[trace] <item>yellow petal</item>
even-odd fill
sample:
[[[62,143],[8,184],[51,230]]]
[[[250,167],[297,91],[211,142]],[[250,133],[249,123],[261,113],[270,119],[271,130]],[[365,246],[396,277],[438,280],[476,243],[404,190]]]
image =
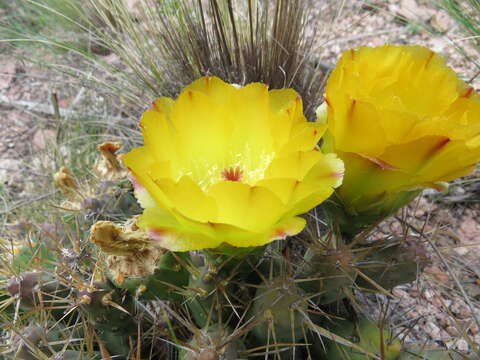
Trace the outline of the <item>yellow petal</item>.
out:
[[[439,136],[429,136],[427,137],[423,137],[417,140],[397,145],[392,145],[381,155],[380,159],[386,163],[390,164],[394,168],[400,171],[405,172],[413,173],[417,171],[429,161],[434,156],[435,156],[447,146],[451,140],[447,137]],[[444,164],[443,167],[456,166],[456,164]]]
[[[161,97],[156,99],[152,102],[152,106],[150,107],[149,111],[154,111],[159,112],[168,118],[170,115],[175,103],[176,102],[171,99],[166,97]]]
[[[228,98],[236,89],[231,85],[225,82],[219,78],[214,76],[208,76],[199,79],[193,82],[182,90],[182,92],[194,91],[203,93],[210,99],[214,102],[220,104],[223,102],[226,97]]]
[[[237,149],[242,150],[247,143],[252,150],[252,154],[259,154],[265,151],[273,150],[273,144],[272,123],[273,119],[270,115],[268,86],[258,83],[253,83],[237,90],[238,94],[233,98],[232,105],[232,120],[235,125],[231,146],[233,150]],[[249,103],[249,107],[244,105]]]
[[[297,179],[291,178],[269,178],[267,179],[263,179],[257,183],[257,187],[258,186],[269,189],[273,193],[281,200],[284,205],[288,205],[291,201],[292,194],[299,182]]]
[[[279,240],[287,238],[287,237],[296,235],[301,232],[304,228],[306,224],[306,220],[300,217],[293,217],[285,220],[276,225],[276,227],[271,236],[271,239],[275,240]]]
[[[170,179],[160,179],[156,181],[156,184],[168,198],[173,207],[182,215],[193,220],[204,222],[215,222],[217,218],[217,205],[214,199],[206,195],[198,185],[188,176],[184,176],[176,183]]]
[[[145,146],[148,150],[150,155],[159,161],[169,161],[173,160],[175,163],[175,152],[176,146],[174,140],[176,131],[170,121],[168,115],[158,111],[147,111],[142,116],[140,123],[144,139]]]
[[[156,202],[154,198],[151,196],[146,188],[140,184],[133,174],[131,174],[130,176],[129,174],[129,179],[133,185],[134,189],[134,194],[138,202],[142,208],[144,208],[156,206]]]
[[[333,122],[331,126],[335,140],[336,147],[343,151],[364,153],[374,157],[382,154],[388,144],[385,132],[381,125],[379,113],[375,107],[367,102],[354,99],[340,99],[338,100],[328,97],[328,106],[329,118]]]
[[[261,246],[274,240],[294,235],[301,231],[305,225],[305,220],[301,218],[291,218],[275,224],[273,228],[263,232],[254,232],[243,229],[227,224],[217,223],[201,224],[179,217],[175,217],[171,212],[167,212],[159,208],[149,208],[144,211],[139,220],[139,226],[147,231],[150,237],[158,242],[158,246],[174,251],[185,251],[202,249],[207,248],[215,248],[222,244],[227,244],[237,247],[246,247]]]
[[[292,152],[299,151],[308,151],[316,147],[321,137],[324,133],[327,128],[326,124],[307,122],[303,122],[297,124],[292,128],[289,141],[282,147],[278,153],[278,156],[282,156]]]
[[[269,92],[269,97],[270,109],[273,115],[272,122],[272,134],[274,141],[276,151],[285,148],[285,144],[291,141],[292,131],[298,124],[306,124],[306,120],[303,111],[303,106],[302,101],[297,92],[292,89],[276,89]]]
[[[176,136],[176,149],[179,159],[178,169],[186,168],[196,172],[195,165],[199,172],[209,168],[211,164],[219,162],[223,159],[225,152],[231,141],[231,134],[234,129],[232,121],[226,116],[221,115],[225,112],[225,104],[229,104],[231,100],[228,93],[224,93],[224,105],[220,105],[203,93],[198,91],[188,90],[181,93],[172,112],[172,118],[176,131],[181,136]]]
[[[420,178],[426,182],[434,179],[437,181],[450,181],[460,176],[464,176],[470,173],[474,170],[476,164],[480,158],[480,146],[472,148],[462,141],[450,141],[449,143],[440,149],[432,156],[430,158],[419,171]]]
[[[259,232],[264,230],[279,220],[285,209],[281,201],[269,190],[265,188],[257,186],[253,187],[239,182],[227,181],[222,181],[212,186],[209,190],[208,195],[215,199],[218,207],[218,213],[217,222],[233,225],[250,231]]]
[[[325,200],[333,193],[334,189],[340,185],[343,181],[344,169],[343,161],[338,158],[335,154],[328,154],[324,156],[323,161],[319,161],[306,176],[303,181],[297,184],[293,191],[290,206],[290,210],[289,214],[297,215],[308,211]]]
[[[121,158],[126,167],[130,169],[135,179],[148,193],[157,203],[167,208],[171,207],[171,203],[155,182],[157,179],[161,178],[168,177],[170,173],[169,162],[158,162],[151,154],[146,147],[140,147],[132,150],[128,153],[123,155]],[[147,204],[150,200],[146,197],[143,197],[140,201],[142,206]],[[144,195],[141,191],[139,195]]]
[[[217,247],[220,243],[215,235],[215,231],[207,225],[200,224],[184,219],[179,222],[179,218],[174,216],[172,212],[165,211],[158,207],[152,207],[144,210],[144,212],[140,217],[138,223],[140,227],[148,232],[151,238],[159,242],[158,246],[174,251],[184,251],[205,248],[212,248]]]
[[[310,170],[323,156],[319,151],[314,150],[306,152],[300,151],[290,153],[281,157],[275,158],[271,163],[265,174],[265,178],[294,178],[301,181]]]
[[[288,109],[292,109],[292,115],[298,115],[291,118],[291,120],[300,121],[303,116],[303,111],[302,106],[301,99],[299,95],[295,90],[291,89],[274,89],[269,92],[270,103],[270,107],[273,112],[279,112],[284,111]]]
[[[217,237],[221,243],[227,244],[236,247],[250,247],[261,246],[266,244],[272,241],[273,239],[267,231],[262,232],[258,232],[250,231],[232,225],[216,223],[212,225],[216,231]],[[267,230],[270,231],[270,228]]]
[[[474,92],[472,88],[467,88],[463,93],[459,93],[457,99],[442,116],[431,117],[417,122],[408,135],[410,139],[414,139],[426,136],[449,134],[447,136],[453,140],[468,139],[473,135],[480,133],[480,96]]]

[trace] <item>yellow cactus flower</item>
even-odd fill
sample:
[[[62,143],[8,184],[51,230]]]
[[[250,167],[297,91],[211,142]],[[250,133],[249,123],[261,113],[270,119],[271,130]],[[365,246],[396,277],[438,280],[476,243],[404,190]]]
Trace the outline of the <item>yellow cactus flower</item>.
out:
[[[326,128],[324,124],[307,122],[303,114],[301,99],[293,89],[269,90],[265,84],[253,83],[243,87],[228,84],[215,77],[205,77],[194,82],[185,88],[176,100],[162,97],[154,101],[152,108],[143,114],[140,124],[144,139],[144,146],[134,149],[121,158],[132,173],[137,197],[145,209],[138,224],[165,248],[175,251],[215,248],[222,244],[238,247],[260,246],[273,240],[296,234],[304,228],[305,220],[297,216],[306,212],[326,199],[342,181],[343,163],[333,154],[325,155],[318,151],[317,144]]]
[[[326,153],[335,152],[344,160],[346,169],[344,181],[337,193],[341,202],[349,214],[388,214],[402,206],[413,198],[421,187],[443,188],[443,182],[471,173],[480,157],[480,96],[470,87],[458,78],[454,71],[448,67],[441,56],[424,47],[383,45],[375,48],[363,47],[345,52],[327,81],[326,96],[326,112],[317,111],[320,123],[328,122],[328,129],[322,149]]]

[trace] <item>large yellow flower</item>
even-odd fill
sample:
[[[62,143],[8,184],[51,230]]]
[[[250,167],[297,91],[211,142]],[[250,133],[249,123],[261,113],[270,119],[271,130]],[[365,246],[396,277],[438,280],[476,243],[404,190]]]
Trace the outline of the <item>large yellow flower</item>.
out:
[[[244,87],[227,84],[216,77],[206,77],[198,80],[185,88],[176,100],[161,98],[154,102],[152,109],[143,114],[141,124],[145,146],[134,149],[123,157],[123,162],[131,171],[135,180],[137,197],[145,210],[139,221],[139,226],[148,231],[152,237],[159,240],[162,247],[176,251],[182,251],[206,248],[216,248],[223,243],[237,247],[254,247],[300,232],[306,221],[298,216],[325,200],[342,181],[343,163],[333,154],[325,155],[318,151],[317,144],[327,125],[307,122],[303,114],[301,99],[295,91],[287,89],[269,91],[266,85],[255,82]]]
[[[375,48],[363,47],[345,52],[328,80],[326,92],[328,131],[325,137],[324,152],[335,152],[344,160],[346,169],[344,182],[337,192],[350,214],[361,214],[365,211],[369,212],[394,210],[412,198],[407,192],[423,187],[439,187],[441,182],[448,181],[470,173],[480,158],[480,96],[470,87],[458,78],[442,57],[426,48],[418,46],[398,46],[387,45]],[[319,112],[319,122],[326,121]]]

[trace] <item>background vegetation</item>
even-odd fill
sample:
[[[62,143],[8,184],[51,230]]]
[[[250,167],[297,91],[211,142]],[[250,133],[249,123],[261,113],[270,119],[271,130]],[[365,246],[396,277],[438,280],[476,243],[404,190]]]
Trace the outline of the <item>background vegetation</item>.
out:
[[[176,96],[184,85],[203,75],[217,75],[230,82],[239,83],[262,81],[274,88],[293,87],[302,94],[309,118],[320,101],[325,78],[335,60],[326,48],[337,26],[353,17],[343,2],[325,1],[315,9],[316,1],[246,1],[242,2],[170,0],[121,1],[105,0],[17,0],[0,3],[0,49],[5,70],[0,80],[1,105],[7,113],[22,110],[20,120],[36,130],[26,134],[21,148],[2,148],[5,155],[22,157],[14,171],[7,167],[6,184],[0,184],[1,248],[0,321],[2,325],[0,351],[5,358],[32,359],[88,359],[113,358],[119,354],[128,354],[130,359],[216,359],[198,355],[203,348],[241,353],[241,357],[316,359],[310,354],[330,351],[328,358],[362,358],[364,352],[376,353],[388,360],[388,347],[398,339],[404,341],[419,329],[416,322],[403,320],[388,303],[392,293],[381,293],[377,297],[357,291],[336,305],[342,310],[328,309],[335,314],[365,313],[371,311],[380,330],[370,322],[364,327],[374,340],[355,341],[351,329],[338,329],[330,317],[321,316],[326,309],[318,298],[306,298],[301,292],[287,295],[291,302],[277,304],[287,320],[286,330],[265,331],[270,337],[261,345],[246,340],[256,327],[257,335],[263,325],[246,321],[251,304],[246,293],[256,293],[248,278],[224,290],[224,284],[195,284],[185,296],[189,301],[176,306],[165,300],[139,300],[139,296],[124,296],[107,280],[104,257],[88,239],[89,227],[98,220],[121,222],[140,212],[128,182],[102,180],[93,170],[99,157],[97,146],[104,141],[122,141],[122,152],[141,142],[137,125],[138,116],[157,96]],[[282,292],[282,285],[273,279],[291,279],[296,284],[307,279],[294,273],[299,254],[304,254],[312,239],[325,233],[326,226],[319,212],[309,214],[310,228],[298,241],[298,248],[276,244],[271,246],[266,267],[259,271],[256,263],[248,265],[249,272],[269,274],[268,288]],[[445,9],[464,39],[452,43],[467,60],[467,67],[478,68],[480,5],[476,0],[449,1],[438,0],[432,6]],[[470,273],[478,278],[477,264],[471,266],[459,257],[448,256],[433,245],[428,251],[440,272],[433,273],[426,280],[460,295],[470,312],[466,319],[476,323],[477,300],[458,273]],[[428,201],[441,205],[455,217],[469,207],[477,210],[478,193],[477,178],[473,177],[457,182],[448,196],[429,195]],[[190,304],[199,304],[210,319],[218,304],[225,304],[225,299],[243,304],[235,329],[214,328],[205,331]],[[438,233],[425,232],[415,215],[420,202],[398,215],[397,220],[387,224],[398,236],[414,235],[434,240]],[[63,165],[72,171],[80,194],[69,198],[54,184],[52,177]],[[469,327],[460,321],[451,325],[468,344],[469,359],[479,355],[478,342]],[[343,258],[335,258],[328,271],[343,280],[350,270]],[[387,2],[364,3],[353,11],[387,12]],[[407,36],[413,36],[419,26],[432,30],[429,24],[417,20],[407,31]],[[410,349],[405,358],[420,358],[424,342]],[[429,358],[463,358],[453,347],[448,355],[431,353]],[[355,354],[342,352],[328,338],[355,349]],[[24,67],[39,69],[31,81],[21,74]],[[315,345],[311,352],[295,342],[303,337]],[[305,306],[286,313],[282,310],[298,300]],[[3,127],[13,131],[17,122],[7,120]],[[95,296],[99,294],[112,296],[102,303]],[[228,268],[229,260],[223,258],[218,267]],[[6,67],[7,60],[15,59],[13,70]],[[372,236],[385,234],[385,227],[380,227]],[[294,319],[310,319],[299,327]],[[195,289],[202,289],[210,295],[204,298]],[[442,276],[448,276],[453,282],[441,283]],[[248,348],[241,348],[238,342],[248,342]],[[228,269],[233,274],[241,274],[238,269]],[[285,251],[292,256],[284,263]],[[302,335],[290,335],[299,329]],[[468,80],[475,81],[475,72]],[[284,339],[274,339],[281,333]]]

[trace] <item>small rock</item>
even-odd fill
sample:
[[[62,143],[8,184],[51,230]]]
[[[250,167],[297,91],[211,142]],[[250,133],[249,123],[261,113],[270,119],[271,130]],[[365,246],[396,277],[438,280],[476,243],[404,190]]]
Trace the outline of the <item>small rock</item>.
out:
[[[424,330],[433,340],[440,339],[440,328],[437,326],[432,322],[426,322]]]
[[[480,343],[480,334],[476,334],[474,337],[474,340],[477,344]]]
[[[73,99],[71,98],[63,98],[59,100],[58,103],[59,108],[65,109],[69,107],[70,107],[71,104]]]
[[[407,292],[397,287],[393,289],[392,292],[394,296],[399,298],[400,299],[405,298],[409,296]]]
[[[438,281],[444,283],[448,283],[449,279],[449,278],[448,274],[441,270],[436,266],[429,266],[424,269],[424,272],[431,275]]]
[[[459,301],[454,302],[450,309],[458,318],[462,319],[466,319],[472,317],[472,313],[470,309],[462,300],[457,300]]]
[[[444,314],[441,314],[437,317],[438,321],[439,325],[440,325],[445,328],[449,327],[449,326],[453,325],[453,321],[451,318]]]
[[[478,225],[476,217],[470,213],[466,213],[468,214],[461,219],[458,234],[463,241],[468,242],[476,242],[480,235],[480,231]],[[473,250],[470,247],[467,252]]]
[[[477,283],[468,283],[463,285],[468,295],[474,298],[479,297],[480,297],[480,285]],[[478,283],[478,280],[477,281]]]
[[[433,309],[431,307],[427,306],[422,306],[418,308],[418,310],[419,314],[425,317],[429,317],[432,313]]]
[[[415,297],[419,297],[421,293],[420,292],[418,289],[414,288],[410,289],[409,292],[410,296]]]
[[[444,343],[446,348],[449,349],[454,348],[454,347],[456,343],[455,339],[450,339],[452,340],[446,341]]]
[[[450,45],[444,37],[435,37],[437,38],[432,38],[430,42],[430,48],[435,52],[439,53],[443,52],[446,47]],[[461,188],[464,192],[465,194],[465,190],[462,188]]]
[[[454,185],[456,186],[452,186],[449,190],[449,194],[454,195],[463,195],[467,192],[466,191],[462,186]]]
[[[432,17],[435,11],[424,6],[419,5],[417,1],[413,0],[400,0],[400,6],[397,12],[400,16],[408,20],[420,20],[425,21]]]
[[[440,192],[439,191],[434,189],[428,188],[429,189],[424,189],[422,193],[423,195],[428,196],[432,195],[436,195]]]
[[[17,63],[14,61],[9,61],[5,64],[6,63],[0,63],[1,64],[0,69],[1,67],[0,76],[0,89],[4,89],[9,87],[12,82],[14,81],[17,70]]]
[[[461,339],[457,341],[455,347],[460,351],[467,352],[469,350],[469,346],[466,340],[462,339]]]
[[[441,33],[445,33],[446,32],[451,28],[452,24],[452,19],[446,12],[442,11],[437,11],[433,16],[430,21],[430,23],[435,30]]]
[[[423,294],[424,298],[428,300],[429,300],[433,298],[434,294],[431,290],[427,289],[426,289]]]
[[[413,310],[412,310],[408,312],[409,317],[412,318],[416,318],[420,316],[420,315],[417,311]]]
[[[46,129],[40,129],[38,130],[37,130],[33,137],[32,141],[34,146],[39,150],[43,150],[47,148],[47,146],[50,146],[55,142],[56,138],[56,133],[54,130]]]
[[[459,337],[461,334],[456,327],[452,326],[447,326],[445,330],[447,333],[453,337]]]
[[[434,306],[438,308],[442,308],[443,306],[443,299],[439,296],[434,296],[431,300],[431,302]]]
[[[8,159],[0,159],[0,184],[8,183],[7,182],[8,180],[12,178],[12,174],[18,173],[19,170],[21,165],[21,161],[20,160],[10,159],[6,158]]]
[[[442,329],[440,331],[440,336],[443,342],[444,342],[448,341],[452,339],[452,336],[446,331]]]
[[[463,256],[469,253],[470,249],[467,247],[457,247],[453,249],[458,255]]]
[[[410,335],[406,335],[404,338],[404,342],[408,344],[409,343],[413,343],[415,341],[414,338],[413,339]]]

